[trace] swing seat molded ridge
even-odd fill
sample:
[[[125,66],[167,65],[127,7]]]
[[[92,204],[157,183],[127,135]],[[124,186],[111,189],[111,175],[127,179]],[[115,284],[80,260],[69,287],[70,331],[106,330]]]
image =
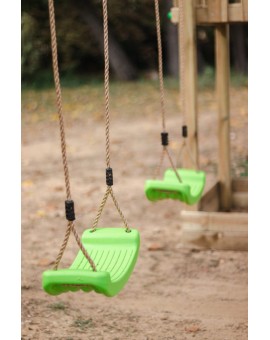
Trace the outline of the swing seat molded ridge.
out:
[[[170,199],[179,200],[189,205],[197,203],[201,197],[205,186],[205,181],[206,177],[204,171],[198,171],[190,169],[176,169],[182,181],[180,183],[173,169],[167,169],[164,174],[163,180],[147,180],[145,184],[145,193],[148,200],[152,201],[156,201],[164,199]]]
[[[81,290],[85,292],[93,291],[110,297],[119,293],[123,288],[127,282],[135,266],[139,252],[140,242],[139,232],[133,228],[129,233],[123,228],[97,228],[94,232],[90,229],[85,230],[82,237],[82,243],[90,256],[96,265],[97,271],[94,272],[88,261],[80,250],[69,269],[50,270],[43,272],[43,287],[46,292],[51,295],[57,295],[67,292],[75,292]]]

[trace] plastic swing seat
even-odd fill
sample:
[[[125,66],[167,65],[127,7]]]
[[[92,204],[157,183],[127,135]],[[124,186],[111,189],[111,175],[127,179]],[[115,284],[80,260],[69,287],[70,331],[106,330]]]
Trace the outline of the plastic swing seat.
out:
[[[182,181],[180,183],[173,169],[166,169],[163,180],[147,180],[145,186],[145,193],[147,198],[151,201],[155,201],[165,199],[170,199],[179,200],[189,205],[195,204],[201,197],[204,189],[205,183],[205,174],[203,171],[199,171],[188,169],[177,169],[178,172]]]
[[[57,270],[48,270],[43,273],[43,289],[51,295],[58,295],[69,291],[74,292],[80,290],[87,292],[94,291],[110,297],[115,295],[120,292],[127,282],[133,270],[137,260],[140,244],[140,239],[139,232],[131,228],[129,233],[123,228],[98,228],[94,231],[88,228],[82,235],[82,243],[95,264],[98,271],[94,272],[89,263],[81,251],[78,254],[70,268]]]

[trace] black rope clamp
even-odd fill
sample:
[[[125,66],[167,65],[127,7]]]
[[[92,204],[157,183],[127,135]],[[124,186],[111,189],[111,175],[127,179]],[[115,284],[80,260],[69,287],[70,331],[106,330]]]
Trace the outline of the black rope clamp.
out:
[[[183,125],[185,126],[182,126],[182,136],[183,138],[187,138],[188,136],[188,129],[187,125]]]
[[[66,219],[69,221],[74,221],[75,219],[75,218],[74,201],[72,200],[66,200],[65,203],[65,207]]]
[[[113,172],[112,168],[108,167],[110,168],[106,168],[106,182],[107,186],[112,186],[113,184]]]
[[[168,134],[167,132],[162,132],[161,135],[161,143],[163,146],[167,146],[169,145]]]

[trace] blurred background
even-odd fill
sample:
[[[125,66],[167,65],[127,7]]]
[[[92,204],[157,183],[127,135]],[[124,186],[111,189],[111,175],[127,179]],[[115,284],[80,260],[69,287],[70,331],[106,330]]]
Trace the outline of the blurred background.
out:
[[[96,81],[103,81],[103,29],[102,8],[100,0],[74,0],[68,1],[60,0],[55,2],[56,20],[59,60],[63,86],[73,86]],[[155,19],[152,0],[110,0],[108,4],[110,37],[109,38],[110,49],[111,73],[113,78],[121,81],[146,79],[155,80],[157,76],[157,53]],[[45,87],[53,85],[51,62],[50,38],[47,0],[22,0],[22,87]],[[231,25],[230,33],[232,82],[241,85],[247,84],[248,44],[248,23]],[[161,18],[163,41],[165,75],[173,79],[178,77],[178,56],[177,25],[173,25],[168,18],[168,13],[172,5],[172,0],[160,1]],[[212,27],[197,27],[199,86],[212,86],[214,82],[214,33]]]

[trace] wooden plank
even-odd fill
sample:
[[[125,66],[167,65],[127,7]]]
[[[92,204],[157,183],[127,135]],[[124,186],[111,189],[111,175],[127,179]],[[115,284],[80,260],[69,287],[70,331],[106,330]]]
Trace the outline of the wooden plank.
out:
[[[232,206],[233,208],[244,209],[248,209],[248,193],[246,192],[233,192],[232,195]]]
[[[242,0],[243,7],[244,19],[245,22],[248,22],[248,0]]]
[[[217,233],[212,234],[204,235],[199,236],[199,233],[197,238],[193,240],[185,240],[185,243],[189,243],[193,247],[197,247],[201,249],[221,250],[244,251],[248,251],[248,236],[246,235],[244,236],[241,234]]]
[[[199,208],[200,211],[211,212],[215,212],[219,210],[219,201],[220,189],[219,182],[217,181],[215,181],[210,187],[206,188],[206,189],[200,201]]]
[[[219,6],[218,10],[220,10],[220,22],[222,22],[226,23],[228,20],[228,0],[215,0],[217,8]]]
[[[175,24],[179,23],[179,8],[177,7],[172,7],[171,9],[171,13],[172,17],[171,18],[171,22]]]
[[[216,86],[218,110],[219,117],[218,119],[219,156],[219,170],[220,192],[220,200],[221,208],[225,210],[230,210],[232,201],[231,178],[230,144],[230,131],[229,98],[230,61],[229,60],[229,29],[228,24],[221,24],[215,26],[216,50]]]
[[[186,245],[190,245],[205,249],[240,250],[248,250],[248,213],[232,213],[210,212],[195,212],[181,211],[181,223],[182,229],[181,238],[181,242]]]
[[[248,192],[248,179],[247,177],[243,177],[241,178],[233,179],[232,182],[232,191],[235,192]]]
[[[198,140],[197,138],[198,134],[197,129],[198,129],[197,106],[197,57],[196,34],[195,11],[194,0],[185,0],[183,3],[183,7],[184,25],[183,32],[181,32],[181,25],[179,25],[179,59],[181,64],[181,49],[183,49],[183,54],[185,70],[184,79],[181,79],[181,67],[179,67],[180,75],[180,98],[182,103],[182,95],[184,95],[185,109],[185,122],[188,127],[188,138],[187,142],[193,158],[197,163],[198,159]],[[187,168],[194,168],[194,164],[186,152],[183,156],[183,166]],[[187,206],[186,209],[194,210],[198,210],[198,204],[191,206]],[[185,91],[182,91],[183,87]]]
[[[180,39],[179,43],[183,51],[184,63],[185,69],[184,80],[180,79],[180,89],[181,91],[181,81],[184,88],[185,114],[185,119],[188,126],[188,140],[187,142],[194,160],[198,161],[198,146],[197,131],[198,127],[197,108],[197,57],[196,36],[196,32],[194,8],[194,4],[193,0],[184,0],[184,32],[183,37],[179,27],[179,35]],[[183,156],[184,167],[189,168],[194,168],[194,164],[186,152]],[[180,92],[180,96],[184,93]]]
[[[197,7],[196,12],[196,17],[197,23],[203,24],[208,23],[226,23],[228,20],[228,5],[227,0],[208,0],[207,3],[207,7]]]
[[[248,0],[244,0],[240,3],[228,4],[227,0],[207,0],[206,5],[200,6],[196,3],[195,5],[195,9],[196,25],[210,25],[223,23],[248,22]],[[179,12],[178,3],[176,0],[174,6],[171,10],[172,14],[172,23],[177,24],[179,21]]]
[[[246,226],[248,221],[248,217],[246,213],[220,212],[204,212],[200,211],[196,212],[186,211],[181,211],[181,220],[183,228],[185,223],[188,223],[188,230],[190,231],[195,230],[203,228],[203,230],[207,231],[222,232],[226,229],[225,231],[235,232],[237,231],[241,232],[246,231]]]
[[[236,3],[232,4],[229,4],[228,9],[228,16],[229,22],[243,22],[244,20],[244,16],[243,7],[242,3]]]

